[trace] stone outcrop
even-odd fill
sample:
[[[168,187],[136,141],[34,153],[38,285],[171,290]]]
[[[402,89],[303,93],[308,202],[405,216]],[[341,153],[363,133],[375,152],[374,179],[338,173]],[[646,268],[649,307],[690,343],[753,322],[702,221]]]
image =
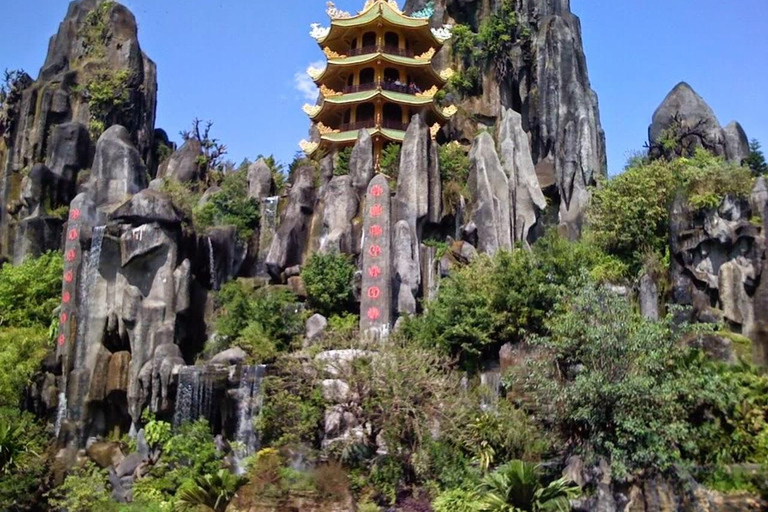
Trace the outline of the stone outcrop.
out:
[[[369,183],[374,175],[373,142],[367,130],[360,130],[358,139],[351,153],[349,161],[349,175],[351,178],[351,184],[360,196],[364,195]]]
[[[570,2],[566,0],[516,0],[515,7],[519,28],[530,31],[530,38],[517,40],[502,71],[492,63],[481,71],[482,88],[477,96],[449,98],[461,107],[444,132],[450,138],[467,144],[472,141],[478,129],[498,124],[504,111],[510,108],[521,114],[523,128],[530,137],[531,154],[540,186],[553,205],[553,214],[545,217],[557,218],[563,233],[572,238],[579,237],[583,220],[583,210],[588,200],[588,186],[594,184],[596,176],[604,174],[606,166],[605,140],[600,121],[597,97],[590,84],[584,52],[579,19],[570,12]],[[461,23],[476,29],[500,7],[501,2],[466,2],[462,0],[435,0],[432,26]],[[440,65],[455,65],[450,44],[435,58]],[[406,13],[425,8],[426,0],[408,0],[405,7]]]
[[[273,183],[272,172],[265,160],[262,158],[248,167],[248,197],[257,200],[261,200],[272,195],[273,187]]]
[[[759,227],[751,223],[752,212],[748,200],[737,200],[727,197],[716,210],[692,211],[683,198],[678,196],[671,210],[670,233],[672,297],[675,303],[693,307],[693,320],[705,322],[725,322],[735,331],[753,339],[757,337],[755,298],[756,288],[761,281],[765,251],[765,239]]]
[[[85,126],[97,137],[99,131],[118,124],[126,127],[128,137],[149,169],[155,167],[153,145],[157,87],[155,64],[142,52],[138,41],[136,20],[127,8],[117,3],[99,4],[98,0],[75,0],[69,6],[66,16],[49,45],[48,55],[36,81],[24,76],[17,83],[13,97],[0,116],[3,135],[0,144],[0,204],[9,205],[18,203],[23,174],[37,164],[45,162],[57,179],[54,207],[66,206],[74,196],[78,171],[91,168],[92,148]],[[24,219],[15,217],[17,213],[3,208],[0,214],[0,254],[8,255],[37,251],[34,243],[27,249],[15,250],[17,224]],[[87,92],[90,86],[107,82],[120,89],[130,108],[115,108],[90,101]],[[37,220],[22,227],[21,239],[37,239],[42,250],[61,249],[60,244],[51,237],[49,242],[41,233],[44,229]]]
[[[288,267],[301,264],[309,241],[310,225],[315,208],[316,191],[314,185],[314,167],[306,166],[296,170],[293,184],[287,200],[287,204],[281,217],[280,224],[275,233],[265,260],[265,264],[269,274],[276,278]]]
[[[177,150],[172,153],[170,157],[165,160],[159,165],[157,173],[157,178],[171,178],[183,183],[199,181],[202,177],[203,170],[200,164],[200,159],[203,155],[201,142],[195,138],[190,138]]]
[[[104,132],[97,143],[91,178],[87,185],[96,207],[106,207],[118,205],[134,194],[146,188],[148,184],[148,176],[146,168],[139,153],[131,142],[128,130],[122,126],[116,125]]]
[[[481,134],[475,139],[470,154],[469,192],[472,199],[470,220],[476,228],[476,241],[470,240],[481,252],[492,254],[501,249],[509,250],[512,246],[512,235],[509,180],[502,167],[495,149],[493,138],[486,132]]]
[[[508,108],[502,115],[502,121],[499,132],[501,160],[502,166],[509,180],[510,217],[514,242],[522,242],[526,244],[533,242],[535,231],[531,232],[536,226],[546,206],[546,199],[540,187],[531,155],[528,137],[522,126],[522,115]]]
[[[699,147],[740,164],[749,154],[749,143],[743,128],[736,122],[730,123],[726,128],[722,128],[714,112],[702,97],[694,91],[692,87],[685,82],[681,82],[673,88],[654,113],[652,123],[649,127],[649,137],[650,153],[652,157],[661,157],[690,156]],[[677,142],[665,147],[662,143],[665,139]]]
[[[323,215],[322,219],[323,225],[319,248],[321,252],[339,252],[347,254],[354,254],[358,252],[353,231],[353,220],[358,215],[359,202],[354,179],[351,175],[333,177],[323,189],[322,208]],[[363,188],[367,188],[367,181]]]

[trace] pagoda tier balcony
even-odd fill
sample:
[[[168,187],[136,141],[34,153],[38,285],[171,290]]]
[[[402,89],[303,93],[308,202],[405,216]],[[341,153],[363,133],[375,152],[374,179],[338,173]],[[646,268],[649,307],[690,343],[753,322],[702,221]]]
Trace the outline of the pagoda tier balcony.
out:
[[[376,124],[375,120],[369,120],[350,123],[345,123],[340,126],[339,130],[342,132],[354,131],[358,131],[364,129],[376,128]]]
[[[394,46],[385,46],[373,45],[371,46],[367,46],[351,49],[346,53],[350,56],[368,55],[369,54],[379,53],[412,58],[414,57],[414,52],[410,50],[401,48]]]
[[[422,93],[421,89],[413,84],[405,84],[389,81],[385,81],[381,82],[373,82],[362,84],[343,87],[343,93],[348,94],[375,90],[379,88],[383,90],[407,94],[411,94]]]

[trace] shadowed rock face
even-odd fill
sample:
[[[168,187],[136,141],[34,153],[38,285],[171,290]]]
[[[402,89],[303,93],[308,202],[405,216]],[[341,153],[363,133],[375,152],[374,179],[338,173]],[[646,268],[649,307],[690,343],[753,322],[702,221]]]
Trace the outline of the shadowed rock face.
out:
[[[126,128],[130,140],[149,169],[154,169],[153,145],[157,87],[155,64],[142,53],[138,40],[136,20],[129,10],[115,2],[97,16],[89,14],[98,6],[98,0],[76,0],[69,5],[67,15],[50,41],[48,54],[36,81],[24,80],[11,108],[0,117],[5,118],[3,139],[0,143],[0,201],[5,205],[17,201],[22,171],[44,161],[60,179],[57,206],[67,205],[73,197],[77,172],[91,167],[93,147],[86,129],[93,120],[101,121],[106,129],[118,123]],[[91,83],[109,81],[122,89],[130,107],[105,111],[106,107],[91,105],[85,93]],[[12,254],[15,237],[8,213],[4,207],[0,213],[0,254]],[[87,30],[84,26],[86,19],[97,19],[98,30]],[[44,250],[60,249],[59,243],[45,245]]]
[[[600,121],[597,97],[590,84],[584,52],[579,19],[571,13],[569,0],[515,0],[519,23],[531,31],[531,41],[528,49],[518,45],[511,54],[511,63],[505,76],[498,76],[491,65],[482,78],[483,96],[460,99],[460,111],[445,130],[451,138],[468,143],[472,140],[480,122],[487,126],[499,122],[506,108],[520,113],[522,129],[530,136],[531,155],[540,187],[557,209],[561,231],[570,238],[580,237],[584,209],[589,197],[587,187],[594,184],[596,176],[603,174],[606,168],[605,138]],[[476,28],[496,10],[501,2],[467,2],[460,0],[436,0],[433,26],[448,23],[464,23]],[[419,10],[427,4],[426,0],[407,0],[405,7],[407,13]],[[437,56],[440,64],[451,65],[452,58],[449,45]]]
[[[650,157],[662,157],[690,156],[697,148],[702,148],[726,159],[740,163],[749,156],[749,146],[746,134],[739,123],[733,121],[726,128],[722,128],[714,112],[702,97],[694,91],[692,87],[685,82],[681,82],[669,93],[655,112],[649,130]],[[663,147],[662,141],[671,137],[678,138],[680,143],[675,148]]]

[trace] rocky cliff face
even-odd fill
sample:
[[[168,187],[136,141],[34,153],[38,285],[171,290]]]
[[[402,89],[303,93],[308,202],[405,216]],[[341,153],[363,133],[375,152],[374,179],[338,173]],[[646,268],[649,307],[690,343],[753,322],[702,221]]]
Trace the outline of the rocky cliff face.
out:
[[[606,169],[605,137],[600,122],[597,94],[591,89],[583,47],[579,18],[571,13],[569,0],[512,0],[519,24],[530,34],[511,49],[502,73],[491,65],[482,68],[482,90],[477,96],[465,97],[459,101],[459,112],[446,130],[446,137],[470,143],[479,127],[500,124],[504,110],[511,109],[520,114],[522,127],[530,141],[530,151],[540,187],[552,200],[554,211],[547,215],[550,224],[559,224],[563,232],[572,239],[580,236],[584,209],[588,200],[588,188]],[[463,23],[475,29],[502,7],[502,1],[467,2],[456,0],[436,0],[433,21],[435,25]],[[450,66],[455,58],[449,45],[439,54],[439,62]],[[427,0],[408,0],[405,6],[409,13],[426,7]]]
[[[138,41],[136,19],[124,6],[111,1],[78,0],[71,3],[57,34],[51,38],[48,54],[35,82],[27,76],[18,81],[11,99],[3,105],[0,147],[0,197],[4,207],[0,215],[0,255],[17,261],[26,255],[59,248],[63,216],[50,214],[67,206],[76,193],[79,172],[91,168],[94,150],[92,139],[114,124],[122,125],[149,169],[154,169],[153,145],[157,87],[155,64],[142,52]],[[37,164],[44,164],[46,168],[31,172]],[[30,195],[35,196],[36,204],[30,204]],[[24,192],[39,189],[39,194]]]

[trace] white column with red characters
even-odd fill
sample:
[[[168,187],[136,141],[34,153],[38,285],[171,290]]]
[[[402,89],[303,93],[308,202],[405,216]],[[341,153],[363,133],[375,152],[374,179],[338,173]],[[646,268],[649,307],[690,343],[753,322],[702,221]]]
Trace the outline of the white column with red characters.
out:
[[[363,336],[375,340],[387,337],[391,328],[392,316],[391,241],[391,219],[390,188],[386,177],[378,174],[369,184],[364,207],[363,263],[362,291],[360,325]]]
[[[76,335],[77,327],[76,310],[77,290],[77,282],[81,258],[80,234],[84,227],[81,210],[74,206],[70,211],[66,235],[64,254],[64,264],[59,332],[57,342],[59,347],[72,346]]]

